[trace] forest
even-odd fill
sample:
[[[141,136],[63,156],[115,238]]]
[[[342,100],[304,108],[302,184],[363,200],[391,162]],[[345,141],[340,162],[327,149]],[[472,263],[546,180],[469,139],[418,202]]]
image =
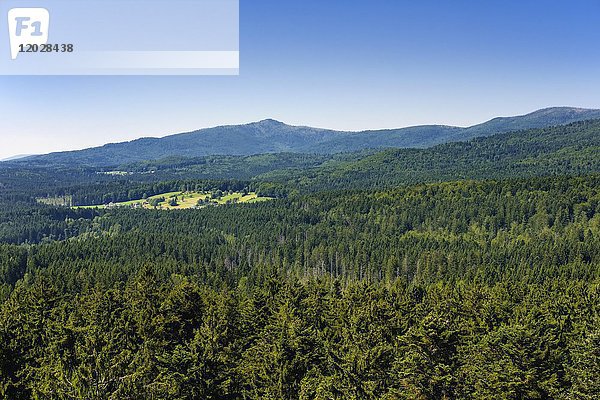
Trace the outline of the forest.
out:
[[[600,353],[600,175],[578,177],[550,177],[418,184],[377,191],[352,190],[323,192],[283,198],[269,202],[174,212],[142,209],[80,210],[42,205],[21,205],[32,221],[24,224],[36,240],[29,241],[9,232],[4,214],[0,264],[0,392],[5,398],[96,399],[245,399],[424,399],[537,398],[594,399],[599,395]],[[54,220],[59,236],[44,235]]]
[[[8,399],[577,399],[600,399],[600,206],[599,123],[594,121],[499,135],[424,149],[397,149],[317,156],[291,154],[156,160],[98,170],[91,167],[0,165],[0,397]],[[137,200],[168,192],[213,191],[255,192],[273,199],[267,202],[178,210],[115,208],[81,208],[57,205],[63,197],[78,206]],[[216,164],[213,177],[200,172]]]

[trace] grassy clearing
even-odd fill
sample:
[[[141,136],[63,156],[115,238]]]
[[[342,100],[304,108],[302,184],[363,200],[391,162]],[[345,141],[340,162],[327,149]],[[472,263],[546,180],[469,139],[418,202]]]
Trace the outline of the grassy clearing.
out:
[[[270,200],[272,199],[268,197],[259,197],[255,192],[250,192],[246,194],[239,192],[219,194],[211,192],[170,192],[152,196],[146,199],[107,204],[107,205],[78,206],[73,208],[100,208],[102,209],[120,207],[124,207],[167,210],[178,209],[188,209],[229,204],[246,203],[253,203]]]

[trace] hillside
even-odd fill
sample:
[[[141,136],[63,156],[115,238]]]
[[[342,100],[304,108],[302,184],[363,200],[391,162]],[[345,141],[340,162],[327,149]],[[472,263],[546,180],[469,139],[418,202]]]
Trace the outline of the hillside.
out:
[[[572,174],[576,175],[600,171],[600,121],[585,121],[562,126],[521,131],[496,135],[467,142],[448,143],[425,149],[389,149],[357,159],[329,160],[315,168],[300,170],[291,169],[275,171],[261,175],[259,179],[285,182],[311,191],[332,188],[360,188],[389,187],[400,184],[462,179],[480,179]]]
[[[331,154],[341,152],[348,152],[371,148],[424,148],[448,142],[462,141],[482,136],[489,136],[510,131],[567,124],[573,122],[600,118],[600,110],[589,110],[563,107],[541,110],[522,116],[494,119],[485,123],[466,128],[435,125],[429,125],[387,130],[355,132],[346,132],[300,126],[291,126],[275,120],[265,120],[244,125],[224,126],[206,129],[158,138],[144,138],[128,142],[108,144],[101,147],[29,157],[18,161],[40,165],[59,164],[68,165],[113,166],[129,163],[175,156],[180,157],[198,157],[212,155],[247,155],[282,152]]]

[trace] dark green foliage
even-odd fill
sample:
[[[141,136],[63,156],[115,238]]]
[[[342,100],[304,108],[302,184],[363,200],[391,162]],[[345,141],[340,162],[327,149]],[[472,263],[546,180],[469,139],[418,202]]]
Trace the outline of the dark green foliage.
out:
[[[95,211],[78,219],[83,231],[69,239],[34,245],[1,245],[0,250],[0,394],[6,398],[111,399],[163,398],[176,399],[348,399],[596,398],[598,394],[598,317],[600,309],[600,177],[544,178],[509,181],[469,181],[413,186],[378,192],[324,193],[263,203],[181,211],[127,210]]]
[[[11,243],[38,243],[45,240],[61,240],[81,234],[89,230],[89,221],[99,213],[93,210],[75,210],[64,207],[53,207],[22,202],[14,203],[9,207],[2,208],[0,203],[0,242]]]
[[[57,290],[44,280],[20,285],[0,307],[0,393],[7,398],[118,399],[157,398],[182,399],[225,399],[260,398],[271,399],[354,398],[367,399],[594,398],[597,393],[597,330],[591,329],[600,301],[597,286],[579,281],[557,281],[540,285],[511,284],[486,287],[473,283],[439,284],[421,288],[418,298],[414,298],[415,288],[393,283],[387,285],[352,283],[342,288],[332,279],[310,279],[300,282],[280,276],[275,291],[267,281],[250,289],[232,291],[212,288],[175,275],[162,283],[144,268],[127,283],[106,291],[87,289],[76,295],[57,296]],[[492,324],[485,320],[499,304],[503,309]],[[580,367],[584,375],[573,374]]]
[[[592,323],[591,329],[584,334],[577,340],[570,343],[569,342],[572,362],[566,368],[567,372],[567,376],[572,382],[572,388],[573,398],[588,399],[594,399],[600,397],[600,366],[600,322],[597,317]]]

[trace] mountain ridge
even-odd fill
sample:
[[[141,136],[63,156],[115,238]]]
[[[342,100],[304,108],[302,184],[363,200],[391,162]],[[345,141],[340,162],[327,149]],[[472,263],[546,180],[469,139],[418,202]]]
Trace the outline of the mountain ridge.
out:
[[[464,141],[479,137],[484,137],[506,132],[568,124],[585,120],[600,119],[600,110],[569,107],[549,107],[519,116],[507,117],[497,117],[485,122],[468,127],[459,127],[444,125],[424,125],[401,128],[358,131],[342,131],[304,126],[289,125],[274,119],[267,119],[240,125],[225,125],[165,136],[160,138],[144,137],[127,142],[109,143],[102,146],[80,150],[50,153],[23,158],[12,162],[31,162],[41,164],[74,164],[96,166],[109,166],[149,160],[154,160],[172,156],[189,157],[216,155],[247,155],[286,152],[328,154],[357,151],[362,149],[403,148],[427,148],[443,143]]]

